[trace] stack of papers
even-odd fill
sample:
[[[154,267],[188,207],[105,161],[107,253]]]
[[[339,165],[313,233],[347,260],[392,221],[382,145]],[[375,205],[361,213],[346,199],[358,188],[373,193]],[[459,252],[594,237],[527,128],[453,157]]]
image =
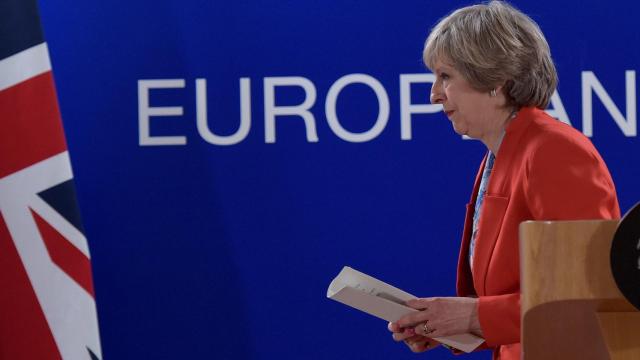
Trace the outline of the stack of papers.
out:
[[[404,305],[407,300],[416,299],[416,297],[404,291],[349,267],[345,266],[335,279],[330,283],[327,293],[327,297],[390,322],[394,322],[404,316],[417,310]],[[484,339],[473,334],[468,333],[444,337],[434,338],[434,340],[465,352],[471,352],[484,342]]]

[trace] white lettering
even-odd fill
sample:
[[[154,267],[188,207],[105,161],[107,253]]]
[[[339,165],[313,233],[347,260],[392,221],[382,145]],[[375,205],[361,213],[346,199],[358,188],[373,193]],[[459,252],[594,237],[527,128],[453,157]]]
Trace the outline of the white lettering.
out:
[[[382,84],[374,78],[365,74],[349,74],[338,79],[329,89],[325,103],[325,112],[329,127],[337,136],[346,141],[356,143],[370,141],[379,135],[384,129],[388,121],[390,111],[389,100],[388,96]],[[378,103],[378,115],[375,123],[371,129],[361,133],[354,133],[347,130],[341,125],[338,119],[336,111],[336,106],[338,95],[347,84],[360,83],[367,85],[374,90]]]
[[[571,126],[572,125],[565,109],[558,92],[555,90],[551,97],[550,101],[552,108],[546,109],[546,113],[551,116]]]
[[[251,109],[250,86],[250,78],[240,78],[240,109],[241,115],[239,128],[234,134],[226,136],[217,135],[210,130],[208,125],[207,108],[206,83],[206,79],[196,79],[196,97],[197,127],[198,131],[202,138],[209,143],[216,145],[233,145],[238,143],[245,139],[249,132],[251,124]]]
[[[149,102],[149,89],[184,88],[185,84],[184,79],[156,79],[154,80],[138,80],[138,94],[139,146],[167,145],[185,145],[187,141],[185,136],[158,136],[152,137],[150,134],[150,116],[183,116],[183,107],[150,107]]]
[[[390,104],[388,92],[379,80],[367,74],[355,73],[346,75],[336,80],[328,90],[325,101],[325,114],[328,126],[335,135],[345,141],[357,143],[371,141],[382,134],[390,120]],[[315,113],[312,109],[318,97],[315,85],[310,79],[299,76],[263,77],[265,143],[276,143],[276,116],[294,116],[303,118],[307,142],[318,142]],[[593,137],[593,93],[598,98],[623,134],[628,137],[637,137],[636,75],[634,70],[626,70],[625,75],[625,94],[626,114],[620,110],[592,71],[581,71],[582,119],[583,134]],[[187,144],[187,136],[183,134],[167,134],[152,136],[151,117],[184,116],[184,106],[151,106],[151,89],[185,89],[185,79],[145,79],[137,81],[138,91],[138,126],[140,146],[171,146]],[[214,116],[209,120],[207,92],[207,79],[195,78],[195,108],[197,130],[201,138],[209,144],[224,146],[234,145],[246,140],[252,127],[252,111],[251,78],[239,78],[240,119],[237,130],[229,135],[216,134],[213,129]],[[434,114],[442,111],[442,104],[429,104],[427,99],[413,103],[412,99],[423,98],[429,95],[424,89],[435,81],[435,75],[430,73],[420,74],[399,74],[400,140],[412,140],[412,115],[417,114]],[[376,97],[378,110],[375,122],[365,131],[353,132],[344,127],[337,114],[337,101],[343,90],[351,84],[363,84],[372,89]],[[549,106],[545,111],[551,116],[573,127],[558,90],[553,92]],[[287,90],[304,91],[302,100],[285,105],[276,105],[276,87],[287,87],[281,90],[285,103]],[[370,109],[371,104],[347,104],[352,109],[364,106]],[[462,136],[466,141],[469,136]]]
[[[318,142],[315,120],[314,115],[308,110],[314,105],[316,98],[316,89],[313,83],[309,79],[302,77],[266,77],[264,80],[264,106],[265,128],[265,139],[266,143],[276,143],[275,126],[275,117],[285,115],[296,115],[302,117],[305,123],[307,142]],[[275,106],[275,86],[298,86],[303,88],[305,92],[305,100],[301,104],[293,106]]]
[[[625,71],[626,91],[626,110],[627,114],[626,119],[619,110],[592,71],[582,71],[582,101],[583,123],[583,133],[587,136],[593,136],[592,101],[592,90],[596,94],[622,131],[625,136],[636,136],[636,104],[635,71]]]
[[[400,74],[400,112],[401,116],[400,120],[401,134],[401,140],[412,140],[412,133],[411,114],[421,114],[436,113],[442,111],[442,104],[411,104],[411,85],[415,83],[431,83],[435,82],[435,74]],[[427,100],[429,100],[428,95],[427,93]]]

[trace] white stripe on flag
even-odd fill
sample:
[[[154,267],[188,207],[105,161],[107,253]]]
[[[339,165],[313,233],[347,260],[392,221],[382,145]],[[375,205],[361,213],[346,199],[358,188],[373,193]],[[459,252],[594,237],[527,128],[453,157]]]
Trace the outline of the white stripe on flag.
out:
[[[54,211],[36,194],[73,178],[68,153],[66,151],[0,179],[0,212],[3,217],[42,309],[59,351],[63,359],[89,359],[87,347],[102,359],[100,339],[94,298],[56,264],[52,260],[40,233],[30,209],[39,213],[50,225],[56,227],[61,224],[61,216],[57,219],[49,214]],[[85,237],[78,231],[71,231],[71,225],[55,228],[64,236],[70,235],[74,245],[88,256],[88,248]]]
[[[29,199],[29,206],[43,217],[74,245],[79,250],[86,256],[90,258],[89,250],[85,236],[39,197],[36,194],[46,189],[73,178],[70,164],[69,153],[66,151],[0,179],[0,211],[6,202],[25,199]],[[47,174],[47,176],[42,176],[42,174]]]
[[[35,194],[31,196],[30,207],[51,225],[72,244],[88,258],[90,257],[87,240],[84,235],[47,203]]]
[[[51,65],[48,53],[46,42],[40,44],[6,58],[0,61],[0,91],[4,90],[17,84],[36,76],[51,70]]]

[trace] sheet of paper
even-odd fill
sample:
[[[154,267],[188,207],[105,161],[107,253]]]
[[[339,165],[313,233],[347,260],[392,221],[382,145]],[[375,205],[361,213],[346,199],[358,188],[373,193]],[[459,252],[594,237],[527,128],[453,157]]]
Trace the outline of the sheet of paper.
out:
[[[396,321],[406,314],[418,311],[404,305],[405,301],[416,298],[415,296],[372,277],[346,266],[331,283],[327,291],[327,297],[382,319],[392,322]],[[484,342],[482,338],[472,334],[461,334],[452,336],[433,338],[437,341],[465,352],[471,352]]]

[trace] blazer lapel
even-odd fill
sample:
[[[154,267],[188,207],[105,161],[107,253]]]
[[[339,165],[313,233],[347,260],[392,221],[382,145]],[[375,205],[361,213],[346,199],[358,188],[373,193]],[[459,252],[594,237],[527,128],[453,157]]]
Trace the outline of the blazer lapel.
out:
[[[519,143],[531,122],[531,117],[539,110],[531,108],[522,108],[506,129],[506,133],[495,160],[493,169],[489,178],[489,182],[482,206],[481,217],[478,224],[479,228],[475,244],[472,276],[476,292],[479,296],[486,295],[486,280],[490,262],[496,242],[499,237],[503,219],[509,202],[509,196],[511,192],[511,185],[510,181],[513,169],[512,162],[519,149]],[[484,160],[477,178],[472,199],[474,203],[476,197],[485,160]],[[468,255],[469,240],[465,236],[466,244],[463,240],[464,253]]]
[[[539,109],[531,108],[523,108],[508,126],[502,143],[496,156],[493,169],[487,189],[487,195],[505,195],[509,194],[511,190],[510,181],[512,174],[513,168],[512,164],[514,156],[519,152],[521,138],[526,132],[531,123],[533,117]]]
[[[476,295],[476,291],[474,290],[473,279],[469,262],[469,247],[472,230],[475,201],[478,193],[482,175],[486,161],[487,155],[485,155],[480,165],[474,184],[469,203],[466,206],[466,212],[463,232],[458,262],[457,275],[457,282],[456,287],[458,296],[465,296]]]

